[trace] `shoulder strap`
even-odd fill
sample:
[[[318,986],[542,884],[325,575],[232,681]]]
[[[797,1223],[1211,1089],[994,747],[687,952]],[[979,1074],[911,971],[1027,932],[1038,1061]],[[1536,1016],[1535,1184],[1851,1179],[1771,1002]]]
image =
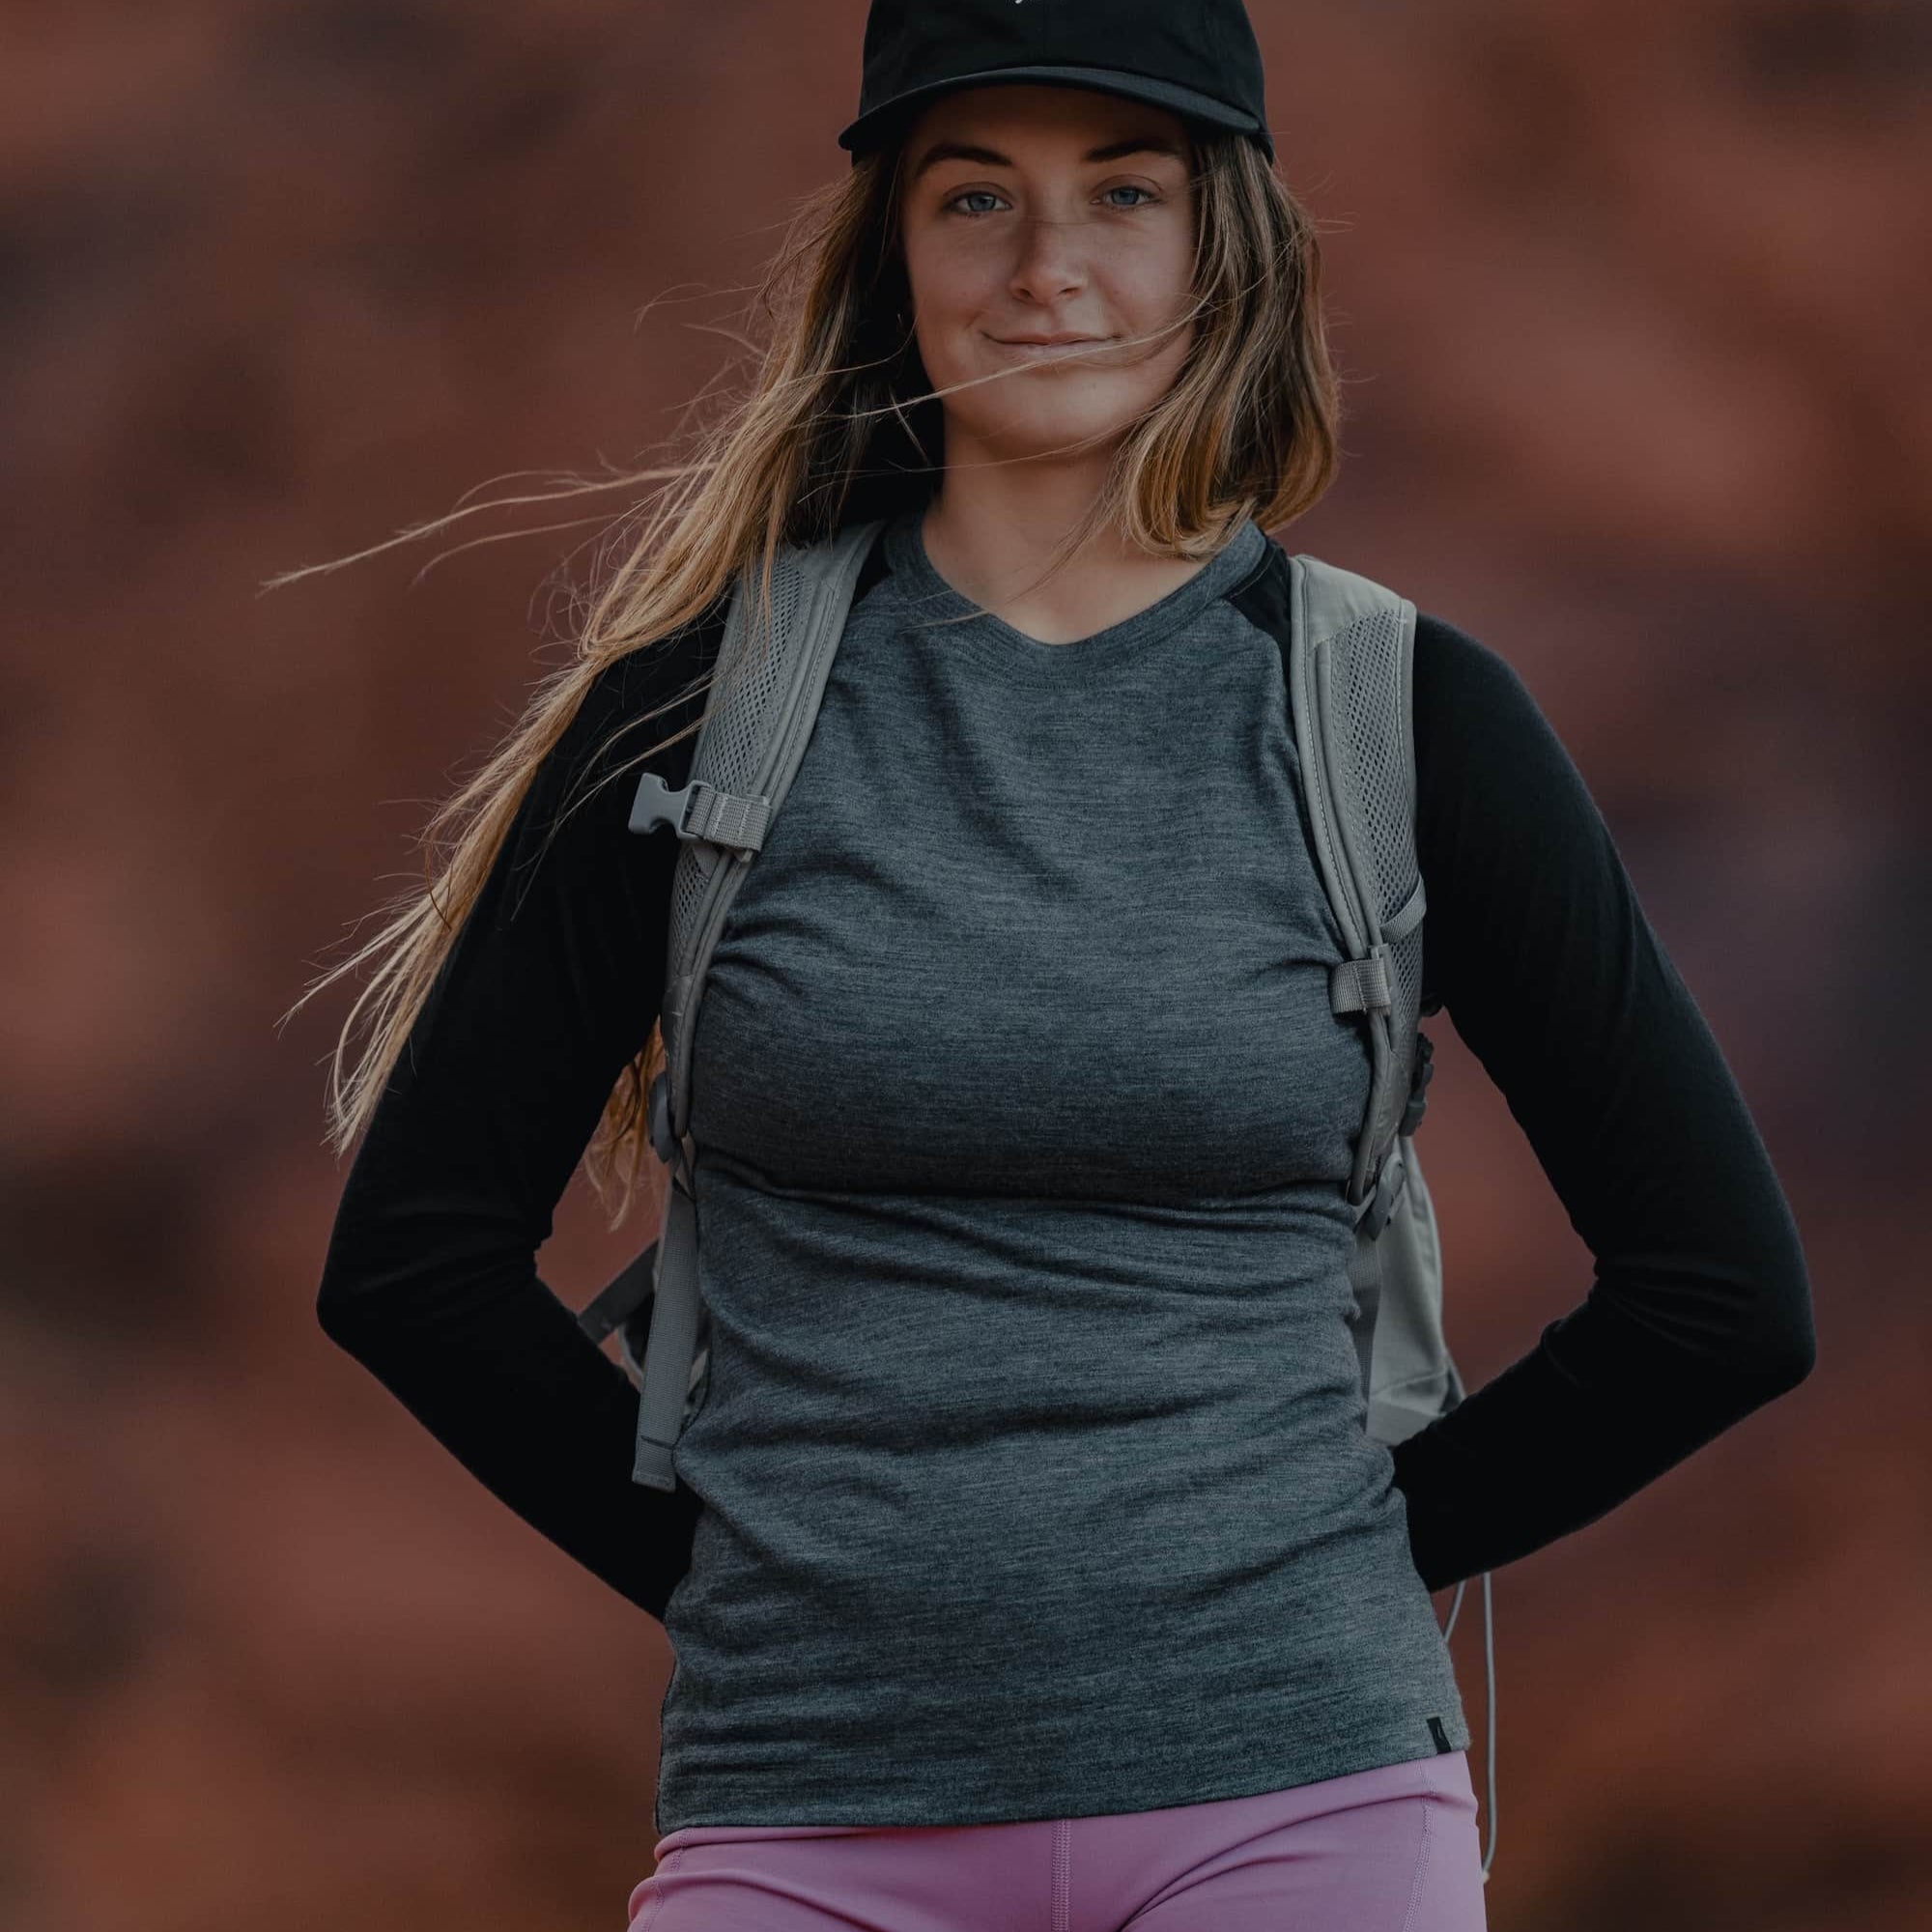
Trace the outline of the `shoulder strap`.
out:
[[[1427,1184],[1407,1138],[1418,1124],[1430,1063],[1419,1022],[1424,895],[1415,838],[1416,783],[1412,705],[1415,606],[1384,586],[1304,554],[1291,557],[1290,694],[1316,853],[1349,954],[1331,973],[1331,1009],[1363,1013],[1370,1030],[1373,1076],[1348,1195],[1364,1206],[1350,1261],[1368,1434],[1384,1444],[1401,1441],[1462,1402],[1464,1390],[1441,1331],[1442,1264]],[[1496,1737],[1492,1577],[1482,1574],[1486,1677],[1487,1845],[1480,1869],[1486,1884],[1494,1854]],[[1458,1583],[1444,1637],[1453,1634],[1465,1584]]]
[[[721,650],[718,691],[698,731],[690,782],[682,792],[668,793],[652,774],[641,775],[630,829],[643,833],[668,822],[685,843],[673,879],[666,993],[661,1020],[667,1062],[665,1129],[653,1132],[660,1156],[674,1167],[688,1132],[692,1034],[710,954],[746,867],[760,846],[803,757],[850,607],[856,581],[882,525],[874,522],[848,527],[820,545],[781,549],[774,562],[771,631],[756,639],[750,635],[751,595],[742,579],[734,592]]]
[[[752,636],[753,597],[743,575],[733,590],[712,697],[697,735],[688,784],[673,792],[653,773],[640,776],[629,828],[643,834],[668,825],[684,843],[673,872],[665,994],[660,1018],[666,1063],[648,1096],[652,1145],[668,1169],[664,1227],[658,1240],[583,1311],[579,1323],[599,1340],[650,1298],[648,1338],[639,1368],[641,1389],[633,1481],[665,1492],[676,1489],[671,1452],[708,1363],[699,1358],[700,1325],[693,1145],[689,1131],[692,1040],[710,958],[748,865],[760,848],[806,751],[860,573],[884,524],[878,520],[850,526],[819,545],[782,548],[774,561],[771,625],[765,635]],[[638,1365],[627,1328],[624,1352]]]
[[[1360,1225],[1371,1237],[1379,1234],[1402,1191],[1405,1165],[1398,1148],[1416,1066],[1425,900],[1414,837],[1415,783],[1411,672],[1416,608],[1411,601],[1371,580],[1304,554],[1290,557],[1292,618],[1288,676],[1294,730],[1316,855],[1349,955],[1331,973],[1331,1009],[1364,1014],[1373,1058],[1371,1089],[1346,1198],[1364,1208]]]

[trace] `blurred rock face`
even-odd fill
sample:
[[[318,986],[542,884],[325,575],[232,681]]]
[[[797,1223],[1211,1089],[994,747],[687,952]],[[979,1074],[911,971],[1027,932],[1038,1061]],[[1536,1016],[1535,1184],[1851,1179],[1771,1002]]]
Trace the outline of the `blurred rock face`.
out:
[[[0,1922],[25,1932],[110,1925],[614,1926],[649,1858],[661,1634],[500,1511],[314,1328],[311,1297],[341,1173],[321,1146],[324,1065],[349,993],[274,1022],[362,918],[413,882],[412,834],[556,656],[599,525],[622,500],[527,505],[259,598],[269,574],[370,549],[476,489],[491,500],[542,489],[541,471],[644,460],[731,350],[717,334],[801,192],[847,165],[832,138],[855,100],[863,7],[553,5],[499,16],[451,5],[210,3],[194,9],[29,11],[0,66],[0,529],[11,617],[1,648],[0,1426]],[[1932,1920],[1926,1350],[1918,1201],[1925,1139],[1925,666],[1931,43],[1923,9],[1879,4],[1281,6],[1254,0],[1284,171],[1323,223],[1328,303],[1351,409],[1342,484],[1286,541],[1393,582],[1517,663],[1597,791],[1659,929],[1730,1053],[1791,1194],[1814,1264],[1821,1372],[1618,1513],[1496,1578],[1500,1801],[1492,1926],[1884,1931]],[[1588,1288],[1589,1264],[1498,1098],[1442,1021],[1426,1147],[1451,1264],[1451,1333],[1466,1377],[1485,1380]],[[546,1280],[579,1303],[649,1230],[607,1231],[575,1195],[545,1256]],[[1482,1760],[1480,1603],[1469,1596],[1454,1638]]]

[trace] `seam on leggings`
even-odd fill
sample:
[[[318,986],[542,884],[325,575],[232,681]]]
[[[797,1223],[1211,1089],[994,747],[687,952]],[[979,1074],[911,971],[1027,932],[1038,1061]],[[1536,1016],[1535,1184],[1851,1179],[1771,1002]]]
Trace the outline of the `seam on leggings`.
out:
[[[1423,1797],[1423,1833],[1408,1906],[1402,1924],[1402,1932],[1411,1932],[1417,1921],[1417,1911],[1422,1902],[1427,1882],[1433,1837],[1434,1810],[1431,1799]]]
[[[1057,1822],[1054,1840],[1052,1922],[1053,1932],[1070,1932],[1070,1857],[1071,1820],[1064,1819]]]
[[[666,1895],[663,1889],[655,1887],[645,1910],[630,1932],[648,1932],[659,1917]],[[675,1849],[658,1863],[653,1873],[654,1879],[665,1875],[689,1848],[681,1846]]]

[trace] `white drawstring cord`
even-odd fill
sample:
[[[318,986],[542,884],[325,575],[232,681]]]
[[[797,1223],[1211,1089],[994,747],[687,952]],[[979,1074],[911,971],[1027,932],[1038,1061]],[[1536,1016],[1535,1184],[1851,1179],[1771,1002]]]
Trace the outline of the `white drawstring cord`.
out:
[[[1486,1702],[1485,1800],[1487,1849],[1482,1861],[1481,1880],[1487,1885],[1494,1853],[1495,1822],[1495,1690],[1492,1577],[1487,1570],[1481,1574],[1484,1606],[1485,1630]],[[1443,1634],[1446,1642],[1453,1633],[1467,1581],[1458,1581]]]

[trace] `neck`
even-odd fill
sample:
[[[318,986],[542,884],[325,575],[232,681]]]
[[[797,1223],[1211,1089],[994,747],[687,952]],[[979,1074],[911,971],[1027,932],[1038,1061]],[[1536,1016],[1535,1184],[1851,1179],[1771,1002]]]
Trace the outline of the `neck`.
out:
[[[949,461],[938,491],[923,516],[922,534],[932,566],[957,590],[1015,628],[1043,642],[1076,641],[1139,611],[1179,586],[1201,569],[1205,560],[1156,556],[1133,547],[1117,528],[1102,529],[1051,577],[1042,578],[1053,553],[1091,509],[1112,453],[1083,456],[1077,464],[994,463],[963,451],[956,462],[949,444]]]

